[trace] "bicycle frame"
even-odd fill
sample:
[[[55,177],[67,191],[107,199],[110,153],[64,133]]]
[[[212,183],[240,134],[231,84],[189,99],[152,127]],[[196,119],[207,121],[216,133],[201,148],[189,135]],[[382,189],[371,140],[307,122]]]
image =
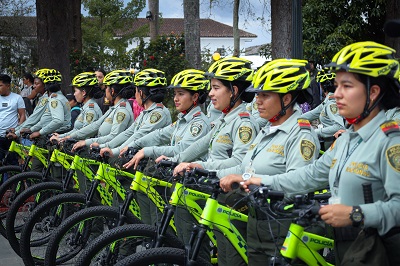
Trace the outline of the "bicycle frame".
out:
[[[324,248],[328,248],[333,249],[334,245],[334,240],[328,238],[304,231],[304,227],[294,223],[291,223],[287,236],[282,246],[281,251],[282,256],[291,259],[299,258],[308,265],[327,265],[331,266],[334,264],[327,263],[323,257],[317,252]]]

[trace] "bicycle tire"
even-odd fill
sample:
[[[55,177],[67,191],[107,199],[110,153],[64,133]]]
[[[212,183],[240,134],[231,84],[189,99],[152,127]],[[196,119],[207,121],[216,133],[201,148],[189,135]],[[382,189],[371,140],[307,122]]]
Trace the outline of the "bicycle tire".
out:
[[[85,207],[86,201],[86,196],[78,193],[69,193],[56,196],[45,201],[36,208],[28,219],[21,232],[20,239],[20,254],[25,265],[43,265],[46,246],[50,238],[51,234],[61,223],[64,220],[73,212],[77,209]],[[56,209],[60,209],[61,206],[63,206],[60,218],[55,222],[55,218],[48,214]],[[36,231],[41,231],[36,240],[35,238]]]
[[[5,220],[8,210],[11,206],[12,202],[16,199],[16,197],[32,184],[36,183],[41,182],[42,178],[42,174],[37,172],[22,172],[11,177],[3,183],[0,187],[0,196],[1,200],[4,204],[3,208],[0,208],[0,232],[6,239],[6,227]]]
[[[37,208],[39,204],[47,199],[59,194],[63,193],[63,185],[59,182],[47,182],[34,185],[30,187],[19,195],[15,200],[9,209],[7,214],[6,223],[6,228],[7,238],[10,244],[10,245],[17,254],[20,255],[20,249],[19,236],[27,218],[28,218],[33,211],[36,206]],[[38,198],[39,193],[40,193],[40,197]]]
[[[185,253],[186,253],[184,249],[180,249],[167,247],[160,247],[162,248],[157,248],[145,250],[141,252],[134,254],[118,262],[115,266],[134,266],[141,265],[139,266],[150,265],[157,265],[159,264],[164,266],[167,265],[179,265],[183,266],[186,265],[186,257]],[[202,266],[211,266],[212,264],[206,261],[201,258],[197,258],[199,259],[191,265]]]
[[[115,227],[119,217],[119,208],[106,206],[97,206],[82,210],[74,214],[64,221],[58,229],[52,235],[49,241],[44,262],[46,266],[57,265],[67,262],[71,265],[71,260],[75,260],[77,256],[89,242],[99,235],[99,231],[97,230],[92,231],[91,225],[95,224],[96,228],[100,230],[99,225],[101,222],[104,230],[104,225],[113,228]],[[129,224],[138,223],[143,223],[130,212],[128,212],[126,221],[125,222]],[[71,235],[76,240],[75,228],[78,228],[82,233],[77,241],[71,241]],[[82,221],[87,223],[82,225]],[[66,246],[66,252],[63,252]]]
[[[22,172],[22,168],[18,165],[11,165],[3,166],[5,165],[1,166],[0,167],[0,182],[2,183],[6,182],[3,179],[4,174],[12,173],[12,175],[7,175],[7,179],[8,178],[18,173],[20,173]]]
[[[139,247],[147,248],[152,247],[151,242],[157,237],[157,227],[145,224],[130,224],[114,228],[109,231],[104,233],[97,238],[84,248],[75,266],[102,265],[113,265],[124,256],[130,255],[132,254],[127,254],[121,255],[119,251],[120,243],[124,244],[129,242],[129,250],[135,252]],[[184,249],[184,244],[174,235],[168,232],[163,240],[163,246]]]

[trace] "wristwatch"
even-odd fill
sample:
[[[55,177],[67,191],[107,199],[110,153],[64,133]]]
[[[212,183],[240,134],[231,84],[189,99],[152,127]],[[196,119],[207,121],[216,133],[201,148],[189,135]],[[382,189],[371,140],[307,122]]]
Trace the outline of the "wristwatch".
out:
[[[353,206],[353,208],[350,214],[349,215],[354,227],[358,227],[363,223],[364,219],[364,215],[360,207],[361,206]]]
[[[243,173],[242,175],[242,179],[245,181],[251,178],[252,176],[252,174],[250,173]]]

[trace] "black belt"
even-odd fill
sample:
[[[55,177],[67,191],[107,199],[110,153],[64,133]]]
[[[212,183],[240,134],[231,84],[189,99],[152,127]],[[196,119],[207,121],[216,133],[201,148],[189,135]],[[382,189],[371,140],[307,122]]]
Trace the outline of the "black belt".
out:
[[[386,233],[386,234],[381,237],[384,238],[388,238],[400,233],[400,227],[395,227],[391,229]]]

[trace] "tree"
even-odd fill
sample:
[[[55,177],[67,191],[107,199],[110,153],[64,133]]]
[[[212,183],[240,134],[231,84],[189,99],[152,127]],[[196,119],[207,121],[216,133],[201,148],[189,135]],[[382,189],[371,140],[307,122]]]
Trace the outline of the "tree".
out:
[[[272,39],[272,59],[283,58],[290,58],[292,53],[292,42],[291,38],[292,26],[292,0],[271,0],[271,17]]]
[[[191,68],[199,69],[201,65],[201,58],[200,35],[200,17],[199,12],[200,8],[200,4],[199,0],[184,0],[184,15],[185,49],[186,52],[185,55],[186,60]]]
[[[80,38],[80,27],[74,27],[74,21],[78,16],[80,19],[80,10],[81,0],[68,0],[70,1],[56,0],[51,1],[43,0],[36,0],[37,24],[37,33],[39,56],[39,68],[54,68],[60,71],[63,76],[63,90],[66,90],[71,80],[70,73],[69,54],[72,47],[70,45],[78,44],[79,42],[72,40],[75,38]]]
[[[239,14],[240,0],[234,0],[233,7],[233,29],[234,47],[233,56],[239,57],[240,55],[240,43],[239,24]]]
[[[386,13],[386,21],[393,19],[398,19],[400,16],[400,2],[397,0],[387,0]],[[385,44],[395,49],[397,53],[396,52],[397,57],[400,57],[400,38],[391,38],[387,36],[385,38]]]
[[[152,41],[156,40],[159,34],[159,0],[148,0],[149,12],[147,16],[146,14],[146,18],[151,22],[149,22],[150,28],[150,40]]]

